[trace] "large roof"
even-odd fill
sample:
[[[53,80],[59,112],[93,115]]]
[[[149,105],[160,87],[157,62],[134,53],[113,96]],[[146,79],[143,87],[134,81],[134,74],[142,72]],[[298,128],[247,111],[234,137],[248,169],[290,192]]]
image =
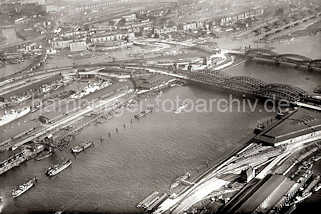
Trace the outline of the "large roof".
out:
[[[315,132],[321,130],[321,113],[316,111],[300,108],[283,121],[270,130],[256,137],[256,139],[265,143],[274,144],[287,140],[303,135]]]
[[[267,211],[273,207],[278,201],[281,197],[287,193],[291,187],[295,182],[286,177],[282,175],[274,175],[271,177],[259,188],[237,209],[235,213],[252,213],[257,209],[262,208],[262,205],[264,205],[264,210]],[[262,209],[259,210],[263,211]]]

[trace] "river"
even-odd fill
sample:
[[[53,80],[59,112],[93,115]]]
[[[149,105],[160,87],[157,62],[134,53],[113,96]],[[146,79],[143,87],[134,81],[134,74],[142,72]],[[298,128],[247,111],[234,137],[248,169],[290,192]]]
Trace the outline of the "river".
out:
[[[189,171],[193,174],[199,173],[207,168],[207,164],[214,165],[235,148],[241,146],[240,141],[248,136],[253,131],[258,121],[264,120],[274,115],[274,114],[263,109],[263,104],[259,103],[257,107],[252,112],[247,105],[244,112],[238,112],[234,105],[233,111],[221,112],[216,106],[210,111],[201,113],[194,111],[177,114],[162,108],[140,120],[133,119],[134,113],[126,110],[122,116],[116,117],[103,124],[90,126],[75,138],[74,144],[91,139],[95,142],[95,146],[75,157],[71,155],[69,151],[62,152],[46,160],[38,162],[33,160],[15,169],[0,177],[0,194],[5,196],[5,201],[4,213],[26,213],[34,211],[49,211],[58,210],[125,213],[138,211],[135,207],[137,203],[153,191],[167,192],[170,184],[178,177]],[[273,65],[254,64],[243,64],[226,71],[236,75],[253,74],[268,82],[285,82],[311,90],[321,79],[318,73],[308,73],[304,71],[298,71],[293,68],[286,68],[284,75],[284,69]],[[156,101],[152,98],[142,99],[138,102],[153,104],[160,102],[167,106],[179,96],[180,100],[189,99],[194,104],[203,99],[208,102],[229,99],[229,94],[221,90],[195,86],[184,86],[165,90],[163,94],[159,97],[161,101]],[[9,199],[10,190],[16,185],[24,182],[35,175],[40,179],[37,186],[16,200]],[[68,157],[73,160],[73,165],[54,178],[47,178],[44,174],[45,169],[51,164]],[[312,51],[311,57],[320,57],[320,40],[311,38],[309,43]],[[279,46],[285,52],[291,51],[294,45],[283,46]],[[300,40],[294,40],[297,44],[300,48]],[[100,142],[102,136],[104,141]]]

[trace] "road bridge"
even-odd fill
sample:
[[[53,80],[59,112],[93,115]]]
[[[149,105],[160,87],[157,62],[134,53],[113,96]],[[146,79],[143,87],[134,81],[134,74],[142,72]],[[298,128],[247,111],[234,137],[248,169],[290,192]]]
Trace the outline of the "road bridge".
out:
[[[316,70],[321,71],[321,59],[312,59],[308,57],[297,54],[289,53],[283,54],[279,54],[270,50],[266,49],[249,49],[242,53],[235,53],[235,54],[244,56],[249,60],[261,60],[268,61],[272,62],[276,64],[290,64],[294,65],[298,67],[302,67],[306,68],[310,70]]]

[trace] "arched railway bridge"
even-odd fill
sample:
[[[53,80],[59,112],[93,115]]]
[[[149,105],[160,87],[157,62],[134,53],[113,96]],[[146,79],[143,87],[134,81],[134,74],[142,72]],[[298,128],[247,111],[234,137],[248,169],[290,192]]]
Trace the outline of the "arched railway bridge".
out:
[[[217,71],[203,70],[199,71],[173,70],[166,66],[148,65],[141,63],[135,63],[129,62],[127,63],[113,63],[105,64],[105,66],[115,66],[126,69],[144,69],[150,72],[158,72],[158,73],[190,81],[213,86],[237,92],[251,95],[259,97],[273,99],[278,100],[283,99],[295,102],[303,99],[307,97],[308,93],[303,90],[302,89],[285,84],[276,83],[274,84],[270,84],[260,80],[251,77],[245,76],[231,76],[223,72]],[[103,64],[99,65],[103,67]]]
[[[285,84],[269,84],[257,79],[251,77],[245,76],[238,76],[228,77],[219,73],[191,72],[187,72],[185,71],[180,74],[186,73],[185,74],[191,81],[195,81],[227,89],[241,93],[252,95],[259,97],[267,98],[271,99],[280,100],[282,99],[294,102],[301,100],[307,97],[308,93],[303,90],[302,89]]]
[[[259,49],[250,49],[244,52],[244,56],[251,60],[255,59],[260,60],[270,61],[275,63],[276,64],[282,64],[280,63],[288,64],[292,64],[301,67],[305,67],[309,69],[310,70],[314,69],[319,70],[321,70],[321,59],[312,59],[308,57],[296,54],[277,54],[277,53],[267,49],[261,49],[257,48]]]
[[[278,100],[283,99],[294,102],[299,101],[305,99],[309,94],[302,89],[285,84],[270,84],[260,80],[251,77],[245,76],[231,76],[223,72],[206,70],[196,71],[177,70],[173,70],[166,66],[150,65],[139,62],[138,63],[128,62],[123,62],[119,63],[113,62],[115,63],[101,63],[88,65],[88,67],[118,67],[127,70],[132,71],[136,69],[144,69],[150,72],[158,72],[158,73],[171,76],[189,81],[195,82],[212,86],[233,91],[258,97],[273,99]],[[75,64],[74,68],[87,67],[82,65],[76,66]],[[101,75],[98,71],[97,75]],[[318,60],[317,63],[321,63]]]
[[[180,75],[183,79],[203,84],[210,85],[225,89],[258,97],[266,98],[270,99],[279,100],[284,99],[293,102],[300,101],[308,96],[307,92],[300,88],[285,84],[278,83],[270,84],[260,80],[251,77],[245,76],[230,76],[221,72],[205,70],[201,71],[189,71],[178,70],[174,71],[175,76]],[[169,75],[173,74],[173,71],[166,70],[167,74]],[[164,73],[165,68],[157,67]],[[157,69],[155,66],[153,69]],[[149,67],[145,67],[148,69]]]

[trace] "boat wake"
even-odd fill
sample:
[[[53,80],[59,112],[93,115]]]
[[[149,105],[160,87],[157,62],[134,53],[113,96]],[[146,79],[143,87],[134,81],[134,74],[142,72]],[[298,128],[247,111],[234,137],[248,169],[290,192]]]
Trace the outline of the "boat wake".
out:
[[[188,105],[188,103],[185,103],[181,105],[174,111],[175,114],[179,114],[183,112]]]
[[[4,197],[0,195],[0,213],[2,213],[3,209],[5,206],[5,204]]]

